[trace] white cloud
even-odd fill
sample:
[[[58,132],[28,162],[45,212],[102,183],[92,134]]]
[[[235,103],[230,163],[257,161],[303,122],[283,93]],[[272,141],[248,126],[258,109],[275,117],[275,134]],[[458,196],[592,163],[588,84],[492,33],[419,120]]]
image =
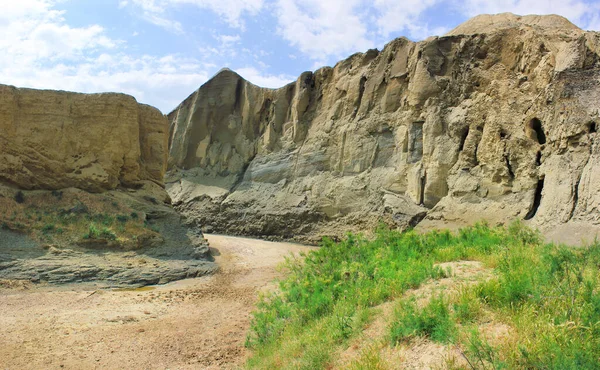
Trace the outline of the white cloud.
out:
[[[40,59],[68,59],[75,58],[86,51],[101,48],[113,48],[120,42],[109,38],[104,34],[104,30],[100,25],[72,28],[64,23],[63,12],[52,9],[55,1],[45,0],[24,0],[17,2],[5,3],[0,14],[0,49],[3,55],[0,61],[0,67],[6,68],[6,64],[11,62],[20,63],[35,62]]]
[[[363,4],[362,0],[276,0],[276,10],[278,19],[279,31],[283,38],[313,59],[321,59],[331,56],[342,56],[360,50],[365,50],[374,46],[374,42],[368,37],[368,30],[364,21],[359,15],[358,10]]]
[[[245,13],[252,16],[257,14],[263,8],[264,0],[132,0],[133,4],[141,8],[143,12],[142,15],[146,20],[156,25],[177,33],[183,32],[181,23],[171,19],[166,15],[169,10],[184,5],[188,5],[210,10],[215,13],[228,23],[230,27],[244,29],[244,23],[242,18]]]
[[[271,75],[265,74],[257,69],[253,67],[236,68],[235,71],[247,80],[254,84],[262,87],[273,88],[278,88],[282,87],[291,82],[295,80],[295,78],[284,74],[276,75]]]
[[[67,25],[62,12],[54,9],[56,1],[48,0],[22,0],[17,4],[12,2],[3,4],[3,10],[0,14],[0,51],[0,83],[26,87],[69,90],[85,92],[115,91],[128,93],[135,96],[139,101],[157,106],[164,111],[174,108],[178,103],[207,79],[212,66],[202,64],[196,60],[175,55],[134,57],[125,53],[124,42],[109,38],[104,29],[98,25],[75,27]]]
[[[392,0],[374,0],[373,5],[377,12],[376,24],[379,34],[384,37],[388,37],[392,32],[407,31],[413,38],[422,39],[432,35],[427,23],[422,17],[423,13],[432,7],[442,2],[441,0],[406,0],[402,1]],[[444,31],[444,29],[436,29],[434,32]]]
[[[241,39],[240,35],[218,35],[214,37],[223,45],[229,45],[233,44],[238,43]]]
[[[484,13],[492,13],[512,12],[516,14],[558,14],[566,17],[581,27],[591,29],[600,29],[600,5],[594,0],[407,0],[400,1],[394,0],[274,0],[280,33],[283,38],[314,61],[314,67],[333,62],[354,52],[361,51],[388,41],[392,35],[406,35],[416,40],[421,40],[433,35],[443,35],[456,24],[431,26],[426,16],[429,11],[443,14],[452,13],[452,18],[458,16],[470,17]]]
[[[496,0],[492,1],[486,0],[465,0],[462,7],[466,15],[473,16],[484,13],[489,14],[510,12],[521,15],[534,14],[558,14],[563,16],[576,23],[580,23],[582,17],[588,10],[588,5],[584,2],[580,0],[562,0],[558,1],[554,0]]]

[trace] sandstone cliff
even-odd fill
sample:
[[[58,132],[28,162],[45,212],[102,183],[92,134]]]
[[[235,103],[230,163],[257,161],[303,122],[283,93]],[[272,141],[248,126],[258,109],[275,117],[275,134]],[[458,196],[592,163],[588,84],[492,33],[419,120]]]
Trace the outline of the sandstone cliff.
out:
[[[164,186],[168,149],[168,120],[158,109],[137,103],[133,97],[121,94],[85,94],[57,91],[43,91],[0,85],[0,278],[33,280],[59,283],[95,280],[110,285],[156,283],[200,275],[214,270],[215,266],[207,260],[208,247],[201,233],[188,230],[172,207]]]
[[[238,234],[302,238],[368,229],[381,221],[404,228],[421,222],[422,227],[460,225],[482,219],[498,223],[520,218],[547,229],[564,224],[593,229],[599,224],[600,184],[600,144],[595,137],[600,105],[600,33],[582,31],[562,17],[501,15],[475,17],[443,37],[433,37],[417,43],[401,38],[388,43],[382,51],[372,50],[354,55],[332,67],[302,74],[296,82],[276,90],[256,87],[230,70],[222,70],[168,115],[171,122],[168,189],[179,210],[209,230]]]
[[[121,94],[86,94],[58,91],[44,91],[0,85],[0,183],[7,183],[23,189],[58,189],[73,187],[95,192],[115,189],[118,185],[133,186],[140,181],[147,180],[162,185],[166,166],[168,125],[164,116],[155,108],[137,103],[133,97]]]

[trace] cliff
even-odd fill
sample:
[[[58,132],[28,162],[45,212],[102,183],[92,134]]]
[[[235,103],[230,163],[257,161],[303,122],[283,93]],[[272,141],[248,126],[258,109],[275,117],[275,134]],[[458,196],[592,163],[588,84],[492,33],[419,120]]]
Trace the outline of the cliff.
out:
[[[21,89],[0,84],[0,183],[5,183],[24,189],[58,189],[74,187],[94,192],[114,189],[118,186],[134,186],[140,181],[146,180],[162,185],[166,168],[168,124],[163,114],[155,108],[137,103],[133,97],[116,93],[96,94],[85,94],[46,90]]]
[[[216,266],[208,261],[208,246],[201,233],[186,228],[173,208],[164,186],[168,149],[168,122],[165,116],[155,108],[140,104],[131,96],[120,94],[84,94],[59,91],[24,89],[0,85],[0,278],[61,283],[94,281],[107,285],[145,285],[201,275],[213,271]]]
[[[168,191],[180,211],[206,229],[226,233],[314,240],[321,236],[368,229],[381,222],[401,227],[459,226],[481,220],[499,224],[519,218],[547,230],[598,230],[600,148],[596,133],[600,104],[600,33],[584,32],[560,16],[525,16],[502,14],[476,17],[442,37],[432,37],[417,43],[401,38],[389,43],[382,49],[355,54],[332,67],[304,73],[295,82],[279,89],[264,89],[251,84],[232,71],[222,70],[169,114],[170,126]]]

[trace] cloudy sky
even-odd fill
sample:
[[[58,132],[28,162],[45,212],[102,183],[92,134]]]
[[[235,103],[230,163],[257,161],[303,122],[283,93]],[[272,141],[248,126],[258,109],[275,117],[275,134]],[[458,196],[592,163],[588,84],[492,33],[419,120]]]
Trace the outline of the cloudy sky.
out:
[[[472,16],[483,13],[512,12],[518,14],[561,14],[584,29],[600,30],[600,0],[256,0],[0,0],[0,83],[26,87],[57,89],[85,92],[119,91],[133,95],[141,102],[153,105],[167,113],[224,66],[233,69],[252,82],[264,87],[279,87],[292,80],[303,71],[329,65],[355,52],[382,46],[395,37],[404,36],[416,41],[432,35],[441,35]]]

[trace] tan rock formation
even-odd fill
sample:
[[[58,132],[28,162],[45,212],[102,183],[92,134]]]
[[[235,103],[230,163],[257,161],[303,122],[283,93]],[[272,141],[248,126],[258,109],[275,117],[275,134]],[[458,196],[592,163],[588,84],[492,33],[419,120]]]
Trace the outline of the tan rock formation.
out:
[[[548,228],[563,224],[583,224],[593,228],[599,223],[600,183],[597,178],[600,150],[595,130],[600,118],[600,33],[582,31],[562,17],[501,15],[476,17],[444,36],[415,43],[403,38],[388,43],[382,51],[372,50],[354,55],[334,66],[302,74],[296,82],[275,90],[256,87],[229,70],[221,71],[170,114],[171,128],[168,190],[181,211],[204,227],[227,233],[301,238],[367,229],[382,221],[404,227],[423,221],[423,227],[459,225],[485,219],[495,223],[528,218],[533,225]]]
[[[141,181],[151,181],[162,186],[166,167],[168,122],[162,113],[155,108],[137,103],[133,97],[121,94],[83,94],[59,91],[23,89],[0,84],[0,183],[5,183],[24,189],[58,189],[74,187],[94,192],[113,189],[121,185],[130,187]]]
[[[102,285],[140,285],[160,283],[201,275],[214,271],[216,266],[208,260],[208,247],[201,232],[187,229],[172,206],[164,185],[168,149],[168,122],[165,116],[155,108],[137,103],[133,97],[121,94],[85,94],[57,91],[43,91],[0,85],[0,278],[63,283],[94,281]]]

